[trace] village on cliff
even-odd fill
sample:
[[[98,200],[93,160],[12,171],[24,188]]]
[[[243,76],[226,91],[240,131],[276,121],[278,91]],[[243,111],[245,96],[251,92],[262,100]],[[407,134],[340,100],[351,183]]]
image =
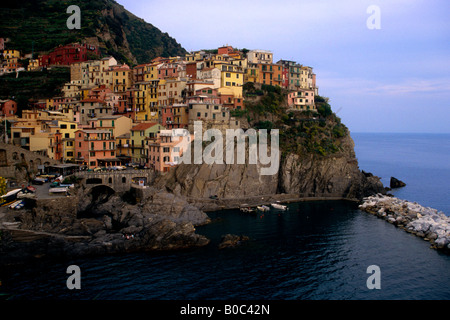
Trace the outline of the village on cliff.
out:
[[[314,101],[317,94],[316,77],[311,67],[302,65],[294,61],[283,60],[273,63],[273,52],[265,50],[239,50],[227,45],[214,50],[205,50],[188,53],[183,57],[158,57],[147,63],[132,67],[120,63],[111,56],[102,57],[99,48],[87,44],[73,43],[55,48],[49,53],[30,60],[27,68],[29,72],[58,67],[70,68],[70,82],[65,83],[61,95],[30,102],[28,110],[21,110],[21,117],[17,116],[18,111],[17,102],[12,98],[0,101],[0,118],[9,123],[10,133],[3,137],[4,141],[48,157],[60,163],[70,163],[79,165],[89,170],[130,165],[152,169],[157,172],[166,172],[178,164],[183,151],[171,137],[172,129],[188,129],[192,134],[194,121],[201,121],[210,128],[229,129],[240,129],[240,121],[235,115],[245,108],[243,88],[246,83],[276,86],[286,89],[288,93],[286,98],[289,109],[298,110],[316,110]],[[19,63],[23,53],[8,47],[4,40],[0,38],[1,62],[0,73],[16,73],[20,79],[20,72],[25,70]]]

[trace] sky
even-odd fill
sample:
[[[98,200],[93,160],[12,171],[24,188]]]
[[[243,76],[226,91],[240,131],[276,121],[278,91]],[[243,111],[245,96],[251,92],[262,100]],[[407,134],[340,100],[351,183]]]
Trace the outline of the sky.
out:
[[[153,0],[116,0],[129,11],[173,37],[188,51],[217,48],[228,44],[236,48],[272,50],[275,62],[281,59],[290,60],[312,67],[316,75],[320,95],[329,98],[333,110],[352,132],[393,132],[450,133],[450,1],[446,0],[210,0],[173,0],[169,1]]]

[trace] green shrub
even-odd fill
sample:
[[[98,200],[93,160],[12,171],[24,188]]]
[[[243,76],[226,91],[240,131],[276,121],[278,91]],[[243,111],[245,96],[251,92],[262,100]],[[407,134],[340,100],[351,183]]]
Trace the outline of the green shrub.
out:
[[[321,103],[317,105],[317,110],[321,117],[327,117],[331,115],[332,113],[331,107],[328,103],[324,102],[326,103]]]

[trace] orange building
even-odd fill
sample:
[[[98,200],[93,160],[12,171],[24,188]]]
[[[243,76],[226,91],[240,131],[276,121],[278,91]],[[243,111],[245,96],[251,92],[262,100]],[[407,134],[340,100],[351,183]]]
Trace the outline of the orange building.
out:
[[[120,160],[116,158],[115,151],[115,140],[112,134],[109,130],[77,130],[75,133],[75,152],[77,161],[78,161],[86,165],[91,169],[100,166],[111,166],[120,165]]]

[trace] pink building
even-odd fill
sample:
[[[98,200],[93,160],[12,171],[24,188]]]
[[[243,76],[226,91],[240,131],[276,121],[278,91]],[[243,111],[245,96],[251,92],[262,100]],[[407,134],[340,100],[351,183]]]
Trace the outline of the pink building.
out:
[[[312,110],[316,110],[315,106],[314,89],[298,89],[297,91],[293,91],[288,94],[288,105],[290,109],[300,110],[305,111]]]
[[[177,140],[172,137],[172,130],[161,130],[157,138],[149,141],[147,148],[148,148],[148,164],[150,168],[160,172],[168,172],[172,168],[179,164],[182,156],[193,139],[193,135],[180,136]]]
[[[120,165],[120,160],[116,158],[115,151],[115,139],[109,130],[77,130],[75,133],[75,153],[77,161],[87,166],[91,169],[103,166],[113,166]]]
[[[175,63],[163,63],[162,65],[158,67],[158,79],[162,79],[177,78],[179,77],[179,71],[181,71],[181,66]]]

